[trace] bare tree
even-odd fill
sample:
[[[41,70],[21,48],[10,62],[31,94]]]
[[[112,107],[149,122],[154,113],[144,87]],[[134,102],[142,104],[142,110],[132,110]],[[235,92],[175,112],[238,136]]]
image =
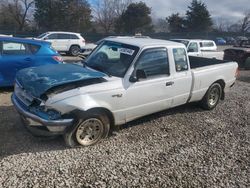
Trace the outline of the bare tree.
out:
[[[243,33],[245,33],[249,31],[250,29],[250,11],[248,12],[246,12],[243,19],[242,20],[240,26],[242,34]]]
[[[238,32],[239,34],[240,30],[240,25],[238,23],[234,23],[232,24],[227,27],[227,31],[230,32]]]
[[[109,33],[113,31],[116,20],[124,13],[128,6],[132,1],[133,0],[98,0],[98,1],[95,7],[94,8],[95,19],[96,21],[104,31],[105,33]]]
[[[232,22],[229,21],[229,20],[221,18],[219,18],[213,21],[214,25],[213,27],[215,27],[213,28],[220,32],[228,32],[230,27],[232,26]]]
[[[127,8],[133,1],[131,0],[115,0],[114,2],[115,12],[117,17],[119,17],[125,12]]]
[[[18,24],[18,28],[21,32],[24,29],[25,25],[27,22],[28,21],[27,16],[30,9],[33,6],[34,2],[33,0],[12,0],[11,2],[7,2],[5,6],[7,6],[8,9],[10,14],[12,15],[14,19],[17,23]]]
[[[98,2],[95,8],[95,14],[96,20],[97,22],[104,31],[105,33],[109,33],[111,30],[115,21],[116,15],[115,17],[114,5],[113,0],[105,0],[101,2],[101,1]]]
[[[158,18],[159,19],[154,19],[153,22],[155,32],[169,32],[169,26],[166,19]]]

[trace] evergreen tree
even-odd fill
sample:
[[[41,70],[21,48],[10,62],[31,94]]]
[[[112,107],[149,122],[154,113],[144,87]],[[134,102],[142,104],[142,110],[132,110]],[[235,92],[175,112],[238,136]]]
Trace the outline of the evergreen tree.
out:
[[[172,15],[166,18],[167,22],[168,22],[169,28],[171,32],[182,32],[184,31],[185,19],[178,14],[180,13],[175,13],[177,14],[172,14]]]
[[[116,31],[128,34],[134,34],[137,32],[151,32],[153,27],[152,24],[152,20],[150,16],[151,12],[151,10],[145,3],[141,2],[137,3],[131,3],[126,10],[117,21],[116,24]]]
[[[190,6],[188,6],[188,9],[186,13],[186,21],[187,27],[189,31],[196,31],[194,32],[206,31],[210,30],[212,26],[212,21],[211,16],[208,10],[207,11],[207,6],[202,2],[197,0],[193,0]]]

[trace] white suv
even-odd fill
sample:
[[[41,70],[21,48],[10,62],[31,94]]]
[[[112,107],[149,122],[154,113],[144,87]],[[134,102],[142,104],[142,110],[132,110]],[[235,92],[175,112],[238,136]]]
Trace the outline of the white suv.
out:
[[[65,32],[46,32],[37,37],[36,39],[45,40],[49,42],[51,42],[53,48],[59,52],[64,52],[74,56],[76,56],[81,52],[85,45],[85,39],[79,33]]]

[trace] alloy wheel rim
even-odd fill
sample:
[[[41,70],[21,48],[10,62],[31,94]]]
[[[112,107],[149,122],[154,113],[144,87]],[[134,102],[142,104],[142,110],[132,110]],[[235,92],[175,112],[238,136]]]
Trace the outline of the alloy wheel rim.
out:
[[[210,105],[213,106],[218,102],[220,93],[219,89],[214,87],[214,88],[211,89],[209,96],[209,100],[208,100]]]
[[[79,53],[79,49],[76,47],[74,47],[72,51],[73,55],[77,55]]]
[[[104,130],[103,128],[103,124],[100,120],[95,118],[91,118],[91,119],[86,120],[81,124],[79,126],[76,132],[76,138],[79,144],[80,143],[82,145],[90,145],[94,143],[99,140],[102,136]]]

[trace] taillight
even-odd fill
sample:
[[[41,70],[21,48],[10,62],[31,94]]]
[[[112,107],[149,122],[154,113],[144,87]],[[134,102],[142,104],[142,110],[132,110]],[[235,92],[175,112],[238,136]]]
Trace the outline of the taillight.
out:
[[[59,62],[63,62],[63,60],[61,56],[55,56],[51,57],[56,61]]]
[[[237,68],[235,72],[235,77],[238,78],[240,73],[239,70],[239,68]]]

